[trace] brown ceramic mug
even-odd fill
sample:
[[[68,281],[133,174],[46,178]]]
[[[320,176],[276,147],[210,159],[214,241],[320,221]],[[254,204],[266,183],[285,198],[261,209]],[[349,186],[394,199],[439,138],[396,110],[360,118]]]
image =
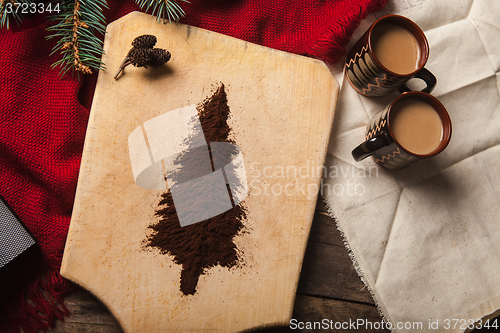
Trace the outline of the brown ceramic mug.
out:
[[[411,90],[406,83],[412,78],[419,78],[425,82],[426,86],[422,91],[430,93],[436,84],[436,77],[424,67],[427,61],[429,53],[428,42],[422,30],[412,21],[405,17],[397,15],[388,15],[378,19],[355,44],[348,53],[346,63],[346,75],[351,85],[357,92],[366,96],[381,96],[393,91],[407,92]]]
[[[390,169],[399,169],[407,167],[422,159],[437,155],[444,150],[450,141],[452,129],[450,117],[447,111],[440,101],[431,95],[424,92],[407,92],[400,95],[391,103],[373,117],[367,127],[365,136],[366,140],[352,151],[352,156],[357,162],[371,155],[377,164]]]

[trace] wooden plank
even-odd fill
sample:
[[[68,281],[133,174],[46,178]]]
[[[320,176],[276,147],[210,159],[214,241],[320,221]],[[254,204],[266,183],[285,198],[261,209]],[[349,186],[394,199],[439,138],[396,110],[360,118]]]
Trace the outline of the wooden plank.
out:
[[[362,301],[373,304],[372,300],[367,291],[363,289],[358,276],[353,274],[353,268],[343,244],[343,240],[335,226],[334,220],[329,216],[317,211],[313,220],[308,247],[315,249],[316,256],[308,254],[301,272],[301,278],[299,286],[299,293],[296,298],[293,314],[293,318],[304,322],[331,318],[340,321],[347,319],[370,318],[373,322],[375,309],[374,305],[358,304],[349,301]],[[78,287],[74,292],[66,298],[66,303],[72,314],[63,322],[58,321],[56,327],[51,331],[65,333],[81,332],[116,333],[122,331],[114,317],[100,301],[88,292]],[[322,262],[324,258],[333,255],[343,256],[342,265],[332,265],[327,267],[311,264],[311,262]],[[282,327],[274,327],[257,330],[257,332],[271,332],[276,333],[293,331]],[[320,297],[310,297],[303,294],[314,294],[325,295],[324,302],[318,300]],[[350,277],[350,281],[335,278],[337,275]],[[332,300],[327,298],[338,297],[343,299]],[[325,317],[320,318],[317,314],[321,314]],[[365,296],[360,298],[360,287],[361,293]],[[325,246],[317,245],[322,242]]]
[[[374,304],[373,298],[365,287],[354,268],[346,248],[344,247],[342,238],[339,231],[335,227],[333,219],[323,214],[316,213],[311,230],[310,238],[307,247],[303,263],[301,275],[297,291],[298,294],[313,295],[320,297],[330,298],[368,303],[369,304]]]
[[[373,304],[372,300],[367,291],[363,289],[358,276],[353,274],[352,264],[343,245],[343,241],[332,218],[317,210],[312,225],[308,247],[315,249],[316,256],[307,255],[304,267],[302,268],[298,294],[294,304],[293,318],[305,322],[311,322],[330,318],[337,321],[364,319],[377,320],[376,310],[373,305],[357,303],[351,301],[362,301]],[[63,322],[58,321],[52,332],[70,333],[79,332],[117,333],[122,331],[114,317],[100,301],[88,292],[78,287],[74,292],[66,298],[66,303],[72,314]],[[327,267],[311,264],[311,262],[322,262],[324,258],[332,255],[333,252],[343,257],[344,265],[332,265]],[[291,329],[280,327],[258,329],[256,332],[271,332],[276,333],[293,331]],[[349,276],[352,281],[337,279],[336,275]],[[321,297],[311,297],[303,294],[313,294],[324,295],[323,301],[320,301]],[[322,243],[333,246],[321,246],[316,243]],[[360,297],[360,287],[365,297]],[[333,300],[332,297],[338,297],[342,299]]]
[[[71,294],[66,297],[65,302],[72,314],[63,321],[57,321],[55,327],[49,331],[52,333],[81,333],[85,332],[106,333],[122,333],[123,331],[114,317],[101,302],[87,291],[78,287]],[[360,319],[373,322],[381,321],[375,306],[371,305],[339,300],[324,299],[301,295],[297,295],[292,318],[296,320],[296,325],[299,322],[314,322],[325,320],[342,323]],[[265,328],[256,328],[251,332],[272,333],[276,333],[296,331],[284,326],[276,326]],[[336,332],[353,332],[353,330],[333,330]],[[305,330],[302,332],[312,332],[315,330]],[[384,332],[382,329],[376,332]]]
[[[381,333],[390,331],[382,329],[365,329],[368,322],[372,323],[372,327],[381,320],[376,307],[372,305],[345,301],[298,295],[296,299],[292,318],[295,326],[304,325],[308,323],[320,322],[327,320],[329,325],[333,325],[334,329],[325,329],[320,331],[339,333],[346,332],[372,332]],[[100,301],[88,292],[79,287],[66,298],[66,304],[72,314],[63,321],[56,320],[56,326],[48,332],[55,333],[119,333],[123,332],[112,315]],[[317,330],[306,330],[292,329],[288,326],[254,329],[254,333],[286,333],[299,331],[304,332],[317,332]],[[352,329],[352,324],[350,329],[336,329],[334,325],[348,327],[348,324],[362,319],[366,322],[361,329]],[[497,331],[493,326],[489,329],[485,328],[474,330],[470,332],[490,332]],[[500,317],[495,317],[495,313],[490,320],[490,325],[494,325],[495,320],[500,325]]]
[[[294,311],[294,320],[289,327],[293,328],[296,327],[296,331],[301,327],[305,327],[299,332],[316,332],[320,331],[333,332],[368,332],[387,333],[391,331],[384,328],[381,318],[377,309],[374,305],[349,302],[298,295],[296,301]]]
[[[126,332],[153,331],[157,329],[177,331],[238,331],[256,326],[287,323],[291,315],[303,257],[316,204],[319,175],[312,171],[323,165],[339,86],[325,64],[316,60],[270,49],[204,30],[180,24],[159,25],[149,14],[132,13],[109,25],[106,36],[104,61],[109,69],[117,69],[130,47],[130,43],[138,34],[155,34],[158,38],[158,47],[171,50],[173,59],[162,69],[126,67],[125,74],[115,81],[113,71],[101,71],[98,80],[87,133],[74,209],[61,269],[62,275],[91,291],[108,306]],[[242,153],[250,187],[249,194],[244,203],[247,210],[246,231],[235,239],[245,264],[229,270],[219,266],[210,269],[200,277],[195,295],[182,295],[179,286],[181,266],[175,263],[171,256],[143,249],[143,243],[157,219],[154,213],[163,190],[151,190],[138,186],[132,170],[127,139],[132,132],[148,136],[143,145],[152,152],[150,134],[165,133],[161,128],[153,133],[142,124],[184,106],[199,103],[209,96],[214,83],[222,82],[226,86],[234,138]],[[280,167],[301,171],[297,177],[279,177]],[[163,162],[148,158],[146,162]]]
[[[86,332],[105,333],[121,333],[123,331],[114,317],[104,305],[100,301],[87,291],[77,287],[69,295],[65,297],[65,304],[70,311],[71,315],[66,317],[64,321],[57,321],[55,327],[49,332],[60,333]]]
[[[309,241],[313,241],[323,243],[344,247],[344,241],[340,233],[337,228],[334,220],[327,213],[321,212],[316,211],[311,228],[310,236],[309,237]]]
[[[96,324],[91,323],[73,322],[66,321],[64,322],[57,322],[56,327],[49,331],[52,333],[86,333],[90,332],[95,333],[121,333],[124,331],[118,326],[112,326]],[[98,318],[98,316],[95,317]]]
[[[317,203],[316,207],[316,211],[319,212],[328,213],[328,209],[321,195],[318,195]]]

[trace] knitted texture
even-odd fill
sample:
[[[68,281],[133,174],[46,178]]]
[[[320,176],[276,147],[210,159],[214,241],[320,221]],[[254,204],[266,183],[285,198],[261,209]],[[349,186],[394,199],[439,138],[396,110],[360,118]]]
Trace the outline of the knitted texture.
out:
[[[63,297],[72,285],[60,276],[59,271],[73,205],[85,135],[97,74],[83,76],[82,82],[69,75],[59,78],[59,68],[51,69],[50,65],[59,59],[59,54],[49,56],[55,40],[45,40],[49,33],[45,30],[50,24],[44,14],[29,14],[19,27],[13,24],[10,30],[0,29],[0,129],[0,193],[23,221],[41,246],[14,269],[14,275],[0,274],[0,332],[31,332],[44,331],[53,326],[56,319],[63,319],[69,313],[63,303]],[[387,0],[278,0],[272,1],[252,0],[191,0],[190,4],[180,3],[187,15],[181,22],[277,49],[335,62],[346,52],[344,48],[361,19],[369,13],[383,8]],[[132,0],[108,0],[109,10],[103,10],[108,23],[138,8]]]
[[[328,1],[314,0],[275,0],[271,1],[251,0],[242,1],[226,0],[191,0],[191,5],[183,7],[186,13],[186,18],[182,21],[191,25],[207,29],[265,46],[293,53],[304,55],[331,62],[337,62],[345,52],[345,47],[361,19],[370,13],[382,9],[388,0],[332,0]]]

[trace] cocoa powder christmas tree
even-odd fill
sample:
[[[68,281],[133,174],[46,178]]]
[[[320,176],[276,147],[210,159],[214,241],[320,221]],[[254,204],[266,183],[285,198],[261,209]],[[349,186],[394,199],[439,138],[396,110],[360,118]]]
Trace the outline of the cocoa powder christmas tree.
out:
[[[238,266],[241,262],[238,249],[233,240],[236,235],[243,232],[246,212],[242,202],[222,214],[188,226],[181,227],[179,221],[171,192],[168,190],[162,195],[156,211],[159,221],[149,227],[154,232],[147,237],[146,246],[157,249],[163,254],[172,255],[175,263],[182,266],[180,281],[180,291],[185,295],[196,294],[199,277],[212,267],[219,266],[229,269]],[[199,117],[205,137],[208,142],[234,142],[230,137],[231,130],[227,122],[230,112],[224,87],[222,83],[211,97],[206,99],[198,108]],[[181,163],[180,164],[188,167],[189,163]]]

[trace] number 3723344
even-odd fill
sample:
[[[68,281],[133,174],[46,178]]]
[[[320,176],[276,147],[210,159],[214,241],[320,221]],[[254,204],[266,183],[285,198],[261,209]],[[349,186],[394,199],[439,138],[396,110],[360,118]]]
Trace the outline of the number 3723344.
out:
[[[49,4],[41,3],[27,3],[7,2],[5,5],[5,12],[8,14],[14,13],[17,14],[27,14],[44,13],[48,12],[49,13],[54,13],[52,12],[58,13],[61,11],[59,3],[47,3]]]
[[[476,321],[472,320],[458,319],[444,319],[444,329],[479,329],[483,328],[490,329],[496,329],[500,328],[497,321],[497,318],[492,320],[488,319],[483,321],[483,320]]]

